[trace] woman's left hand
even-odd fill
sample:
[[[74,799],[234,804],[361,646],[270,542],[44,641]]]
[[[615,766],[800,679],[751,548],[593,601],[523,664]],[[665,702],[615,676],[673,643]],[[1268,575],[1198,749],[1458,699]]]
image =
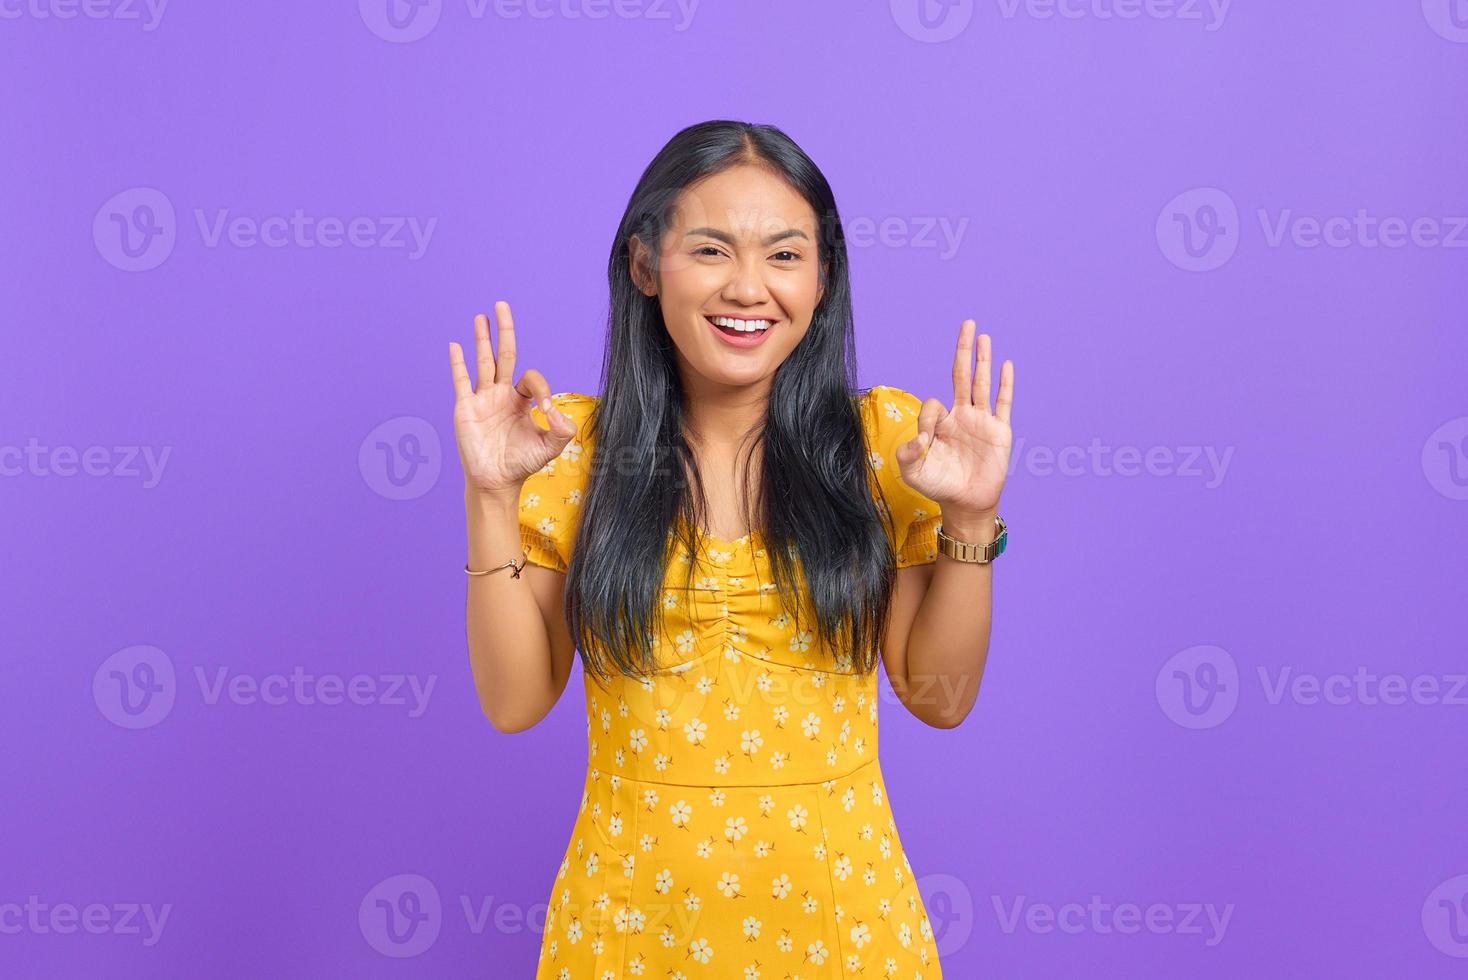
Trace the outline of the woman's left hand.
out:
[[[896,457],[903,480],[912,488],[942,505],[945,522],[985,521],[995,515],[1008,468],[1012,442],[1011,419],[1014,369],[1011,360],[1003,361],[995,409],[990,410],[991,362],[991,339],[987,333],[977,337],[977,372],[973,367],[976,323],[970,319],[962,323],[953,367],[954,403],[950,410],[937,398],[926,398],[919,413],[917,437],[897,447]]]

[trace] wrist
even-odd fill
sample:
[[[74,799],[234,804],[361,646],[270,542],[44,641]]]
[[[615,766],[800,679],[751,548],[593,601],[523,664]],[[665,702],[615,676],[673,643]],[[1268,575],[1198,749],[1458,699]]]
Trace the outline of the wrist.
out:
[[[521,486],[497,490],[487,490],[465,483],[465,503],[467,509],[483,512],[518,511],[521,494]]]
[[[994,541],[998,534],[996,520],[998,515],[997,508],[982,510],[957,510],[950,508],[943,508],[941,516],[941,525],[944,533],[957,540],[981,545],[986,545]]]

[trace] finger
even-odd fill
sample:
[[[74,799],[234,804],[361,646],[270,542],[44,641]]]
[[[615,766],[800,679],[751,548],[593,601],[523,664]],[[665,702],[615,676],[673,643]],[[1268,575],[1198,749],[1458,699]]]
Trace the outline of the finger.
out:
[[[948,414],[948,410],[938,398],[928,398],[923,403],[919,411],[918,420],[919,435],[926,434],[927,438],[927,445],[931,443],[936,434],[936,427]]]
[[[496,377],[507,384],[513,380],[516,357],[516,347],[513,320],[509,304],[505,301],[498,301],[495,305],[498,328],[497,340],[498,356],[496,360]]]
[[[954,359],[953,372],[954,407],[971,403],[972,396],[972,368],[975,322],[970,319],[962,322]]]
[[[985,412],[992,412],[990,399],[991,382],[992,341],[988,333],[979,335],[977,347],[977,367],[972,398],[975,405],[982,407]]]
[[[1014,369],[1012,361],[1006,359],[1001,368],[1000,384],[997,398],[996,413],[997,418],[1007,424],[1010,423],[1013,397]]]
[[[924,401],[920,408],[917,420],[917,431],[913,438],[899,445],[895,453],[900,464],[907,466],[919,460],[927,451],[934,439],[936,426],[947,414],[947,410],[940,400],[932,397]]]
[[[527,369],[515,386],[515,391],[527,400],[527,406],[539,408],[553,434],[564,438],[575,432],[575,424],[553,404],[551,387],[540,371],[533,369]]]
[[[480,389],[495,382],[495,372],[493,354],[489,337],[487,318],[483,313],[475,314],[474,325],[476,344],[476,357],[477,361],[476,374],[477,383]]]
[[[462,348],[457,342],[450,342],[449,347],[451,370],[455,390],[456,400],[472,396],[473,391],[464,358]]]

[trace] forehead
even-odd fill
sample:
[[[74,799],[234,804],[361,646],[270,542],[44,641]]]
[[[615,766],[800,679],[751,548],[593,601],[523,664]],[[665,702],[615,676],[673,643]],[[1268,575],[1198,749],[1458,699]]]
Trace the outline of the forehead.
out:
[[[753,242],[772,234],[793,228],[805,232],[813,243],[819,239],[817,215],[805,198],[781,176],[763,167],[740,165],[696,182],[679,193],[670,218],[669,231],[680,237],[689,228],[709,227],[725,231],[735,236],[737,240]]]

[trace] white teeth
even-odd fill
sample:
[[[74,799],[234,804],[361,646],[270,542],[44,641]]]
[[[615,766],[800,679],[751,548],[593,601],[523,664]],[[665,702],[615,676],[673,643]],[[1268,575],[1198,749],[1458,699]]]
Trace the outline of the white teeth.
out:
[[[746,320],[718,316],[710,318],[715,324],[737,330],[741,332],[752,332],[766,330],[772,325],[772,321],[766,320]]]

